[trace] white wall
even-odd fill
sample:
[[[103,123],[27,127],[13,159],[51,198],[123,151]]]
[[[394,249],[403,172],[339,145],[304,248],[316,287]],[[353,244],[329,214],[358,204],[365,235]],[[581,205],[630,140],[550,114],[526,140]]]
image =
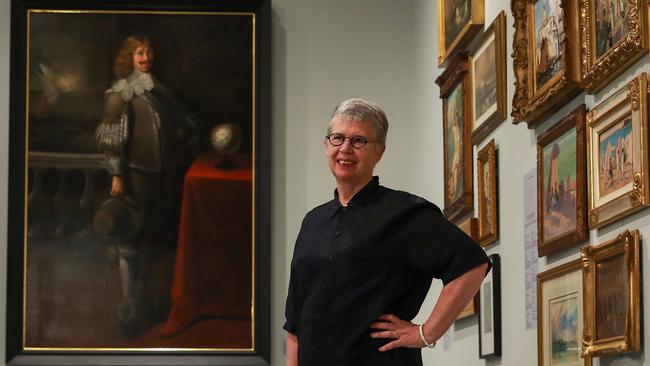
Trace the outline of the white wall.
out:
[[[304,212],[330,198],[334,185],[325,163],[322,143],[328,116],[336,103],[347,97],[360,96],[375,100],[386,109],[391,124],[387,151],[377,170],[385,185],[413,192],[442,206],[442,109],[434,79],[442,72],[437,67],[437,31],[436,0],[273,0],[273,90],[273,148],[272,351],[273,366],[284,364],[282,323],[289,264],[294,242]],[[487,252],[501,254],[502,268],[503,357],[487,361],[478,359],[477,322],[474,318],[455,327],[451,349],[445,351],[442,342],[433,350],[423,350],[425,365],[467,366],[478,365],[535,365],[537,361],[537,335],[535,329],[525,330],[523,220],[523,176],[535,167],[535,137],[582,101],[591,107],[641,71],[649,69],[646,56],[596,97],[582,95],[570,103],[534,132],[506,121],[486,141],[494,137],[498,146],[500,200],[500,241]],[[0,0],[0,175],[0,264],[6,261],[6,218],[9,81],[9,0]],[[640,228],[644,237],[650,237],[650,211],[645,211],[590,235],[593,243],[609,240],[625,228]],[[501,9],[507,9],[508,57],[512,52],[513,23],[508,0],[486,0],[486,24],[490,23]],[[594,365],[646,365],[642,354],[597,360]],[[540,271],[578,257],[578,249],[573,249],[551,259],[542,257],[539,262]],[[5,308],[0,306],[0,352],[4,354]],[[435,284],[422,312],[429,313],[441,285]],[[514,78],[508,66],[508,102],[512,99]],[[0,298],[5,298],[7,280],[0,270]],[[645,271],[643,291],[648,293],[650,271]],[[644,250],[643,257],[645,269],[650,251]],[[644,336],[646,347],[650,335],[646,329]]]

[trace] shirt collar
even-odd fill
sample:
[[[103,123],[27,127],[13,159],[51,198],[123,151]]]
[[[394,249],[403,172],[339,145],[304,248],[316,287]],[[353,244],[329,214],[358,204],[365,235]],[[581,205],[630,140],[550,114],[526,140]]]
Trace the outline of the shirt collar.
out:
[[[379,185],[379,177],[374,175],[370,182],[367,183],[361,190],[356,193],[348,203],[348,207],[359,208],[364,206],[376,190]],[[334,199],[331,201],[332,203],[330,211],[330,217],[332,217],[343,207],[340,203],[338,196],[338,191],[336,188],[334,191]]]

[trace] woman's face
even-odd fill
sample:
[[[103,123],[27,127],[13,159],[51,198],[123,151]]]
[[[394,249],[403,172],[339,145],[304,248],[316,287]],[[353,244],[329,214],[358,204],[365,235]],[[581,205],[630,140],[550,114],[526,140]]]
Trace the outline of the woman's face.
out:
[[[153,50],[146,46],[139,46],[133,53],[133,66],[134,70],[137,70],[141,72],[149,72],[151,68],[153,60]]]
[[[369,143],[359,149],[352,147],[349,139],[345,139],[342,145],[338,146],[334,146],[325,138],[326,157],[331,171],[338,183],[364,184],[372,178],[372,174],[375,166],[380,160],[385,149],[384,145],[373,143],[374,139],[374,131],[371,123],[361,122],[347,119],[335,118],[332,124],[331,133],[339,133],[346,137],[361,136],[365,138]]]

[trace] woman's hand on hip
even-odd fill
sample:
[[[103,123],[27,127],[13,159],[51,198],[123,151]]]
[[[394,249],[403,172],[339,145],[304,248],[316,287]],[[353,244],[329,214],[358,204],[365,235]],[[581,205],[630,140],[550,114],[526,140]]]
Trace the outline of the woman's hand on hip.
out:
[[[393,349],[402,347],[409,348],[421,348],[425,346],[422,341],[419,332],[418,325],[412,323],[401,319],[393,314],[381,314],[378,318],[370,327],[378,331],[370,333],[372,338],[377,338],[392,339],[392,341],[379,348],[380,353]]]

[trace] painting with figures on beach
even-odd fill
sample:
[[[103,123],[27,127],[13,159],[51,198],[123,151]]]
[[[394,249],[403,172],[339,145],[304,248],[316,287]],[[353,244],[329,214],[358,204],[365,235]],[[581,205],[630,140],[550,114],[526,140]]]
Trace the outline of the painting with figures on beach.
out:
[[[471,17],[471,0],[444,0],[445,18],[445,44],[448,49],[451,46],[453,42],[458,36],[463,28],[469,21]]]
[[[535,84],[537,89],[541,89],[546,83],[563,70],[565,66],[564,59],[564,44],[565,40],[564,21],[563,19],[564,15],[561,5],[561,0],[538,0],[534,6],[534,36],[535,54]]]
[[[544,188],[542,192],[542,203],[544,212],[543,233],[545,240],[549,240],[570,232],[576,229],[576,184],[577,180],[576,147],[576,130],[572,129],[559,137],[552,143],[544,146],[543,169],[543,180]]]
[[[595,22],[596,54],[598,59],[602,56],[628,33],[629,29],[629,4],[627,0],[623,1],[617,0],[594,0]]]
[[[599,196],[603,197],[625,186],[632,181],[633,176],[632,129],[632,119],[630,114],[607,129],[599,135]]]
[[[448,126],[447,133],[447,162],[446,166],[448,170],[447,175],[448,179],[446,183],[448,188],[448,197],[450,201],[454,201],[463,195],[463,173],[464,160],[463,154],[464,128],[463,97],[463,83],[458,83],[449,94],[447,105]]]
[[[578,302],[577,293],[571,293],[550,300],[548,326],[549,330],[551,354],[550,365],[560,365],[572,362],[576,362],[580,360],[580,336],[578,326]]]

